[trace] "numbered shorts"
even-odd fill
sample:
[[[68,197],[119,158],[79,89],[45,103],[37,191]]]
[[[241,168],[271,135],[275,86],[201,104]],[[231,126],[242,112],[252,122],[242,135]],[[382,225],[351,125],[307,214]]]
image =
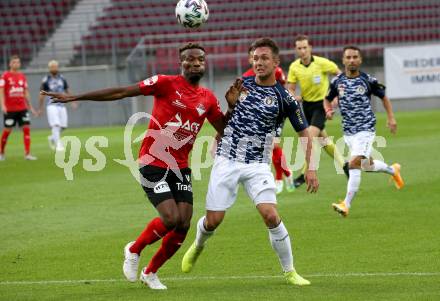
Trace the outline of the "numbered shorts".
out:
[[[21,128],[21,126],[30,124],[30,115],[28,111],[26,110],[22,110],[24,111],[10,112],[4,114],[4,127],[7,128],[11,128],[15,126],[17,123]]]
[[[49,104],[51,105],[47,105],[47,116],[50,127],[58,126],[63,128],[67,128],[68,123],[67,110],[65,106],[63,105]]]
[[[322,130],[325,128],[325,124],[326,118],[325,111],[323,105],[323,101],[309,102],[311,101],[303,101],[302,103],[304,114],[308,123],[310,126],[314,126]]]
[[[158,205],[162,202],[169,199],[174,199],[176,203],[181,202],[185,202],[193,205],[193,196],[191,180],[191,168],[185,168],[175,171],[150,165],[147,165],[139,169],[141,175],[140,176],[142,187],[151,203],[156,207]]]
[[[375,132],[362,131],[352,135],[344,135],[344,142],[348,145],[350,152],[351,157],[358,156],[362,156],[366,158],[370,157],[372,151],[372,147],[375,137]]]
[[[206,209],[213,211],[225,211],[233,205],[236,199],[240,182],[243,185],[247,193],[255,205],[263,203],[276,203],[275,182],[269,165],[265,163],[251,163],[249,164],[233,161],[221,156],[216,155],[211,172],[206,202]]]

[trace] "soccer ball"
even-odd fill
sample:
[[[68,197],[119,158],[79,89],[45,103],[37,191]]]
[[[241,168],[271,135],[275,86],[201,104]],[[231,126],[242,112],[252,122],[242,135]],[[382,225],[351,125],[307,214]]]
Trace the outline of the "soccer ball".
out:
[[[203,23],[207,21],[209,14],[208,6],[204,0],[180,0],[176,6],[175,12],[178,22],[182,25],[187,28],[196,28],[200,27]]]

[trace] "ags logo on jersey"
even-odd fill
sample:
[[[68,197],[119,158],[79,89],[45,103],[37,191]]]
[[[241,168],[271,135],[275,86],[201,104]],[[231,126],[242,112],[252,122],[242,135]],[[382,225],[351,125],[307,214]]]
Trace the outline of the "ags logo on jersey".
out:
[[[198,132],[200,128],[200,124],[195,122],[192,122],[191,124],[190,120],[186,120],[184,123],[181,116],[178,112],[175,116],[176,121],[170,121],[165,124],[166,126],[175,127],[181,128],[194,133],[198,133]]]

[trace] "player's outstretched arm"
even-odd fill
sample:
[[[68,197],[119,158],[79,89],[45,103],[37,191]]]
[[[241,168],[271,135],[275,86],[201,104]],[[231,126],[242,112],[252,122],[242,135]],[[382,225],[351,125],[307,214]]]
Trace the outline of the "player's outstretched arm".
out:
[[[313,193],[317,192],[319,187],[319,183],[316,171],[316,165],[313,159],[312,154],[313,140],[309,133],[308,128],[307,128],[297,133],[300,137],[301,143],[305,153],[305,157],[306,163],[308,168],[305,174],[305,179],[307,186],[307,192]]]
[[[397,124],[393,113],[392,106],[391,102],[387,96],[384,96],[382,99],[383,105],[386,111],[387,115],[387,126],[390,130],[392,134],[395,134],[397,130]]]
[[[124,87],[110,88],[92,91],[77,95],[72,95],[64,93],[59,93],[43,91],[40,91],[40,94],[43,95],[49,96],[53,102],[61,103],[84,100],[97,101],[109,101],[121,99],[128,97],[132,97],[137,96],[142,94],[138,85],[137,84],[130,86]]]

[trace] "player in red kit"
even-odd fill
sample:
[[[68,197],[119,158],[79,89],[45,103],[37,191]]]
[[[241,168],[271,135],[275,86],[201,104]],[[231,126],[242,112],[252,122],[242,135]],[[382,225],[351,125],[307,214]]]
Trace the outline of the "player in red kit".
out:
[[[135,241],[127,244],[124,250],[125,258],[123,266],[123,272],[127,279],[132,282],[137,280],[140,254],[145,247],[161,239],[162,244],[146,268],[142,269],[140,280],[153,289],[166,289],[155,273],[179,249],[187,234],[193,211],[193,198],[191,182],[191,171],[188,167],[188,156],[193,147],[193,143],[206,118],[221,135],[227,121],[225,115],[221,112],[218,101],[211,91],[198,85],[205,71],[205,51],[203,47],[194,43],[190,43],[179,49],[182,74],[174,76],[156,75],[132,86],[99,90],[79,95],[70,95],[58,93],[40,92],[52,97],[55,102],[65,102],[83,100],[92,100],[97,101],[114,100],[141,95],[154,95],[154,104],[151,119],[139,153],[140,172],[143,188],[151,202],[159,213],[159,217],[155,218],[148,223],[145,229]]]
[[[3,73],[0,79],[0,98],[1,108],[4,115],[4,127],[1,138],[0,147],[0,161],[5,160],[5,149],[9,135],[16,124],[23,129],[23,135],[25,151],[25,160],[34,160],[38,159],[30,154],[30,146],[31,142],[30,135],[30,118],[29,109],[35,116],[35,112],[30,102],[30,97],[26,78],[23,73],[19,72],[21,65],[20,58],[14,55],[10,59],[10,70]]]
[[[285,157],[283,153],[283,149],[280,147],[279,143],[275,143],[272,154],[272,163],[275,170],[275,174],[276,194],[282,193],[284,184],[283,179],[285,175],[286,189],[289,193],[295,190],[293,175],[291,170],[287,167],[287,163]],[[276,80],[284,86],[286,82],[286,76],[283,71],[281,67],[277,66],[275,70],[275,74]],[[243,77],[248,77],[256,75],[252,67],[242,74]],[[248,51],[249,58],[249,62],[252,66],[253,58],[253,50],[251,46]]]

